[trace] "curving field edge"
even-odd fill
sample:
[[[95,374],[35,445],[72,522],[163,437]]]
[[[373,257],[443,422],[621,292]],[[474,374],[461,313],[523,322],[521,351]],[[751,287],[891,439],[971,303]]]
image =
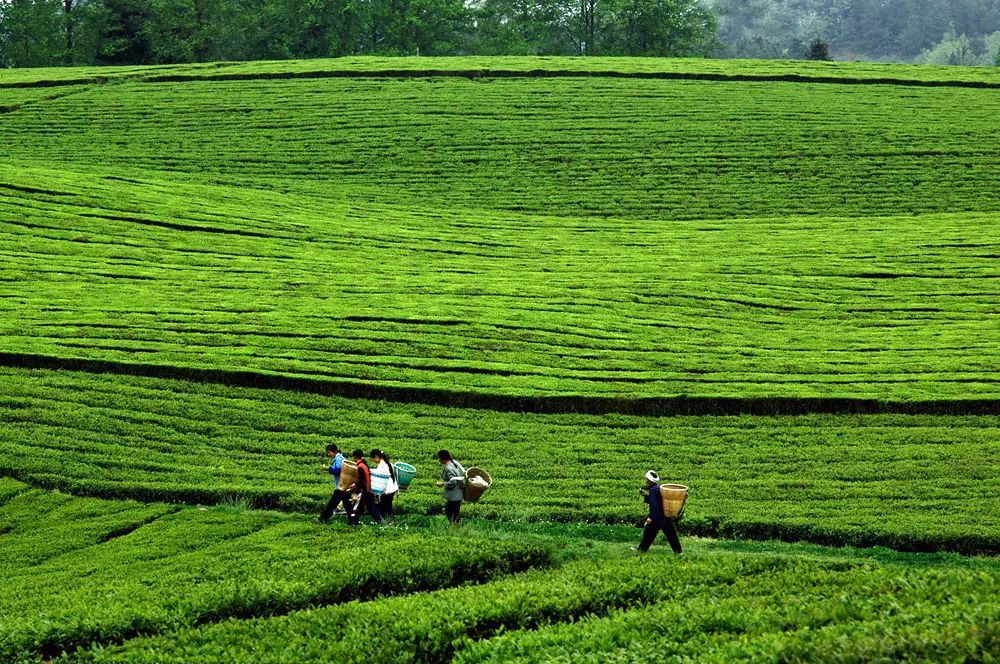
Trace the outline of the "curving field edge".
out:
[[[344,381],[243,370],[213,369],[78,358],[69,358],[23,353],[0,353],[0,366],[24,369],[44,369],[186,380],[191,382],[301,392],[328,396],[484,410],[546,414],[616,414],[660,417],[702,415],[722,416],[737,415],[875,414],[930,415],[1000,415],[1000,399],[946,399],[899,401],[851,398],[783,397],[715,397],[688,395],[629,398],[561,394],[534,396],[521,396],[409,386],[396,386],[354,381]]]

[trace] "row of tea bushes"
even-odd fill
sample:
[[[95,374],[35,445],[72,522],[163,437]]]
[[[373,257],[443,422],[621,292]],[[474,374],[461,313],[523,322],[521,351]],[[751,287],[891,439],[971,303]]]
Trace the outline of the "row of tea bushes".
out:
[[[133,636],[224,619],[278,614],[311,606],[382,597],[485,580],[549,563],[548,549],[537,544],[435,531],[409,532],[403,529],[349,529],[319,526],[305,518],[235,509],[198,510],[136,505],[98,499],[55,497],[40,490],[26,489],[0,507],[0,524],[15,523],[13,530],[0,534],[0,548],[5,554],[0,566],[0,660],[15,661],[49,657],[92,643],[114,643]]]
[[[674,596],[651,607],[613,612],[610,616],[588,616],[575,623],[547,626],[539,630],[506,633],[463,649],[453,661],[468,664],[475,662],[637,662],[651,659],[710,662],[757,661],[782,662],[853,661],[995,661],[1000,654],[1000,606],[994,598],[1000,590],[1000,576],[995,568],[991,573],[959,573],[889,566],[830,569],[802,564],[789,574],[763,574],[723,589],[709,588],[695,597]]]
[[[985,661],[998,654],[996,619],[1000,614],[994,596],[1000,587],[1000,569],[993,563],[975,566],[870,560],[702,550],[683,558],[654,554],[632,559],[614,557],[568,563],[558,569],[527,573],[485,585],[298,612],[279,617],[220,623],[79,653],[73,661],[100,662],[363,662],[382,659],[397,662],[570,662],[642,662],[661,657],[711,661],[764,658],[770,661],[810,661],[836,653],[848,662],[884,657],[910,661],[951,658]]]
[[[179,507],[160,503],[149,504],[125,500],[120,501],[80,498],[71,495],[33,489],[24,483],[7,478],[0,478],[0,534],[3,554],[0,558],[0,570],[10,574],[16,574],[70,554],[76,554],[130,532],[180,509]]]
[[[567,216],[618,216],[661,220],[806,215],[864,216],[997,209],[995,180],[989,176],[998,150],[996,91],[986,89],[766,81],[640,80],[605,77],[487,79],[358,77],[305,80],[187,80],[157,83],[129,82],[87,90],[5,114],[0,139],[9,159],[44,165],[48,159],[89,172],[108,170],[127,178],[157,174],[181,181],[224,182],[282,192],[294,190],[393,204],[444,209],[496,209]]]
[[[615,57],[554,57],[550,56],[382,57],[365,56],[322,59],[243,62],[221,62],[150,66],[74,67],[11,69],[0,71],[0,88],[47,87],[86,84],[94,85],[128,80],[155,81],[341,77],[345,76],[398,78],[402,76],[441,76],[486,77],[517,74],[528,77],[551,77],[569,75],[660,77],[753,80],[793,80],[854,83],[930,84],[939,86],[1000,87],[1000,79],[992,69],[983,67],[921,66],[860,62],[826,62]]]
[[[700,417],[655,418],[612,415],[532,415],[399,404],[145,378],[42,371],[0,370],[0,472],[42,485],[98,496],[174,502],[217,503],[243,499],[257,506],[317,512],[332,490],[332,481],[320,468],[326,444],[333,441],[345,450],[381,448],[419,470],[411,489],[395,502],[402,513],[438,513],[444,508],[440,490],[432,485],[442,472],[433,455],[443,446],[464,464],[486,468],[497,481],[485,500],[466,509],[467,515],[505,520],[545,520],[629,523],[643,516],[636,490],[648,468],[693,488],[682,529],[684,533],[746,538],[803,539],[826,544],[883,545],[903,550],[990,553],[1000,552],[1000,478],[994,452],[999,421],[996,417],[892,416]]]
[[[58,366],[60,361],[153,375],[255,385],[275,384],[397,400],[539,412],[630,412],[638,414],[792,414],[892,407],[916,412],[968,414],[999,411],[997,375],[995,260],[1000,248],[994,216],[983,214],[854,219],[811,217],[665,224],[616,219],[567,219],[456,212],[422,212],[225,187],[133,182],[21,166],[0,169],[0,252],[9,257],[0,268],[0,327],[4,334],[3,364]]]

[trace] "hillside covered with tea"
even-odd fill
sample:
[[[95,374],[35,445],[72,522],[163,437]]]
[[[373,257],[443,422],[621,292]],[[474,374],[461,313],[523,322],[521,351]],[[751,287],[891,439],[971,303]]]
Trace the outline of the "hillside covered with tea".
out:
[[[1000,291],[999,76],[989,69],[854,64],[601,58],[347,58],[338,60],[0,71],[0,583],[0,659],[15,661],[360,661],[371,654],[414,661],[631,661],[654,650],[667,659],[815,661],[836,649],[849,659],[991,661],[1000,656],[1000,563]],[[381,448],[418,469],[391,525],[350,530],[312,522],[333,486],[319,464],[330,441],[345,450]],[[680,531],[686,554],[676,559],[660,543],[642,560],[632,553],[644,507],[636,494],[647,469],[692,488]],[[461,531],[444,525],[435,452],[442,448],[494,475],[495,487],[464,513]]]

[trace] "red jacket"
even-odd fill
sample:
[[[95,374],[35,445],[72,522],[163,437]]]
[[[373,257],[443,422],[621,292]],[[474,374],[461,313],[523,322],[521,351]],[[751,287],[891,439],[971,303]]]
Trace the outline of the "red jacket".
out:
[[[371,486],[371,475],[369,467],[363,459],[357,462],[358,476],[355,488],[358,493],[361,494],[369,493]]]

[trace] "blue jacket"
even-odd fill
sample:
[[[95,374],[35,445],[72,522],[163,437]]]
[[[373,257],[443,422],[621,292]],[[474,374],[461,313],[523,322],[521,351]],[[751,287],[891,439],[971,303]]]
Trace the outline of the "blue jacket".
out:
[[[663,504],[660,492],[660,486],[657,484],[649,489],[649,494],[642,499],[649,505],[649,518],[655,523],[661,523],[667,520],[663,512]]]
[[[342,467],[344,460],[343,454],[338,452],[334,458],[333,462],[329,467],[329,473],[335,477],[335,489],[339,489],[339,484]]]

